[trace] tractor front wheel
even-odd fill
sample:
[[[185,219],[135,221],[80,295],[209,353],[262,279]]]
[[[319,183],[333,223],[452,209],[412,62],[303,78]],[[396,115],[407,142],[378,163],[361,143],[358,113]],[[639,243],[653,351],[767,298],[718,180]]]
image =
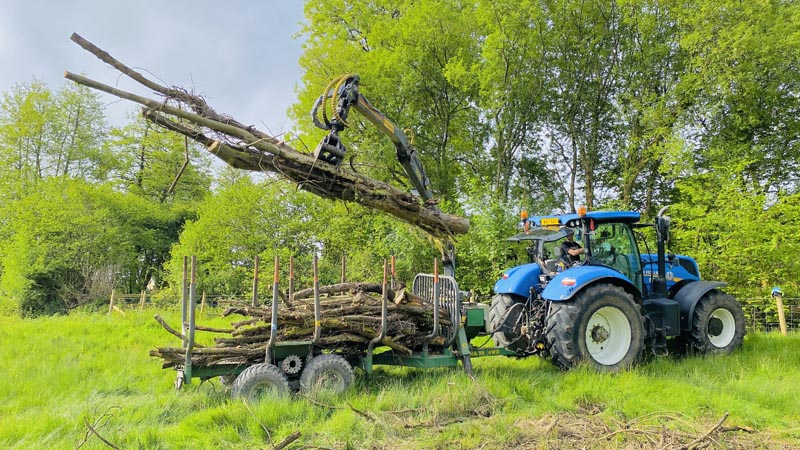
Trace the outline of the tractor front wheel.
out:
[[[601,284],[585,288],[574,300],[561,302],[552,302],[551,311],[547,320],[547,338],[552,359],[555,364],[564,369],[569,369],[581,363],[586,362],[599,371],[615,371],[633,366],[638,360],[644,347],[644,329],[639,307],[635,303],[631,295],[620,287],[608,284]]]
[[[527,349],[528,345],[527,337],[522,335],[522,319],[525,313],[524,309],[525,301],[520,297],[504,294],[498,294],[493,297],[488,314],[489,331],[492,335],[495,345],[513,351]]]
[[[700,299],[694,310],[689,338],[690,350],[702,354],[730,354],[743,343],[746,323],[744,313],[739,303],[731,296],[718,291],[712,291]]]

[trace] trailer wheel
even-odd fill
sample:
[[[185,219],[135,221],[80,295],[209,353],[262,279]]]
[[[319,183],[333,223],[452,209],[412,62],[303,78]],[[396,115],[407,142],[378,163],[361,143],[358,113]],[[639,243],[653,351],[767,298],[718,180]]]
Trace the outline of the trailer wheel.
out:
[[[702,354],[730,354],[743,343],[746,323],[743,311],[740,304],[731,296],[718,291],[712,291],[700,299],[694,310],[691,327],[688,338],[690,351]]]
[[[235,398],[239,398],[247,400],[254,401],[264,396],[274,396],[279,397],[289,394],[289,386],[288,379],[281,369],[271,364],[256,364],[247,368],[236,377],[231,386],[231,395]]]
[[[620,287],[608,284],[600,284],[586,288],[574,300],[561,302],[552,302],[550,315],[547,320],[547,338],[551,357],[554,363],[564,369],[569,369],[583,362],[588,363],[598,371],[615,371],[633,366],[638,360],[644,347],[644,328],[641,314],[631,295]]]
[[[338,394],[344,392],[353,384],[354,378],[353,369],[346,359],[339,355],[333,354],[324,354],[315,357],[307,364],[300,377],[299,383],[301,392],[317,394],[322,393]]]
[[[220,383],[221,383],[223,387],[230,388],[234,382],[236,378],[236,375],[223,375],[219,377]]]
[[[521,319],[524,314],[524,301],[520,297],[504,294],[498,294],[493,297],[488,314],[489,331],[492,335],[495,345],[513,351],[527,349],[529,344],[526,336],[523,336],[521,329],[522,324]]]

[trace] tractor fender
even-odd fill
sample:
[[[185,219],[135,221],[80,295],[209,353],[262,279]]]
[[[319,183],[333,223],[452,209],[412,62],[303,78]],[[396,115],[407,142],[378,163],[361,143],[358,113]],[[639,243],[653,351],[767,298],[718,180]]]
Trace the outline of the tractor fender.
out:
[[[685,285],[674,295],[673,299],[679,303],[680,309],[680,315],[681,329],[685,331],[690,330],[691,323],[695,308],[698,302],[707,292],[727,285],[726,283],[714,281],[694,281]]]
[[[641,298],[641,295],[630,280],[618,271],[604,266],[585,265],[571,268],[554,277],[547,285],[542,294],[543,298],[550,301],[562,301],[569,300],[586,287],[600,280],[605,280],[613,284],[621,286],[627,291],[634,295],[634,298]]]
[[[501,278],[496,283],[494,287],[495,294],[514,294],[524,298],[528,298],[531,292],[531,288],[538,288],[540,281],[541,269],[537,263],[530,263],[508,269],[504,272]]]

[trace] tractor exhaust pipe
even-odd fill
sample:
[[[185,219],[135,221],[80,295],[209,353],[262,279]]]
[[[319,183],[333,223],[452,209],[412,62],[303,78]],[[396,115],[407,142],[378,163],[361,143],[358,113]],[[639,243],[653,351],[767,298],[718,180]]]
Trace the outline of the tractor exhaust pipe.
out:
[[[652,279],[652,289],[660,298],[667,298],[666,275],[666,245],[669,240],[670,217],[664,215],[668,206],[664,206],[659,212],[657,216],[655,225],[657,238],[657,268],[658,272],[657,276]]]

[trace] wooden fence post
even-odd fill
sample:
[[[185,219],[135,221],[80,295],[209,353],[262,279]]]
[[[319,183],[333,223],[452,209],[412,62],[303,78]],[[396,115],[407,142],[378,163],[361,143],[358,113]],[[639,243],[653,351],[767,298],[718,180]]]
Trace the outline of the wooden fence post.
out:
[[[775,287],[772,291],[772,295],[776,300],[778,315],[780,330],[782,335],[785,336],[787,335],[787,325],[784,312],[784,307],[782,299],[782,292],[779,287]]]
[[[112,289],[109,306],[109,314],[112,314],[115,304],[115,291],[116,290]]]
[[[146,302],[146,292],[144,289],[141,293],[140,300],[140,310],[143,310]]]

